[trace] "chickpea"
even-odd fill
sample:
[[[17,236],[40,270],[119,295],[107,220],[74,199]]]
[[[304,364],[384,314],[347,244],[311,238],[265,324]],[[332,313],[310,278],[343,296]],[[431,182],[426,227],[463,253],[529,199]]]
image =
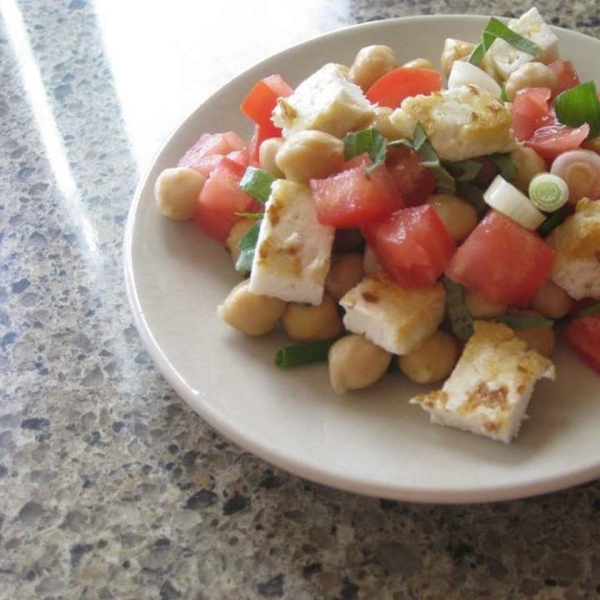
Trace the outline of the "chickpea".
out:
[[[458,358],[459,350],[457,341],[453,336],[441,330],[437,330],[409,353],[399,357],[398,363],[401,370],[412,382],[423,384],[434,383],[447,377],[453,369]]]
[[[235,265],[239,257],[240,252],[239,245],[242,239],[254,225],[257,222],[253,219],[243,219],[233,226],[226,241],[226,247],[228,250]]]
[[[543,87],[550,88],[551,90],[555,89],[558,83],[558,79],[555,73],[546,65],[540,62],[528,62],[521,66],[510,74],[505,84],[505,92],[507,99],[511,102],[514,100],[518,91],[526,88],[537,87]]]
[[[445,194],[434,194],[429,198],[428,203],[433,206],[454,241],[459,242],[463,241],[477,225],[477,213],[475,209],[471,204],[456,196]]]
[[[334,300],[339,301],[347,292],[358,284],[364,276],[363,261],[362,255],[358,253],[341,254],[333,260],[325,282],[325,288]]]
[[[444,42],[443,50],[440,61],[442,70],[442,72],[446,78],[449,76],[453,63],[457,60],[466,59],[476,46],[472,43],[467,42],[460,40],[448,38]]]
[[[375,108],[375,117],[371,125],[371,126],[375,128],[385,137],[389,140],[395,140],[403,137],[402,134],[391,121],[389,117],[395,111],[388,107],[379,106]]]
[[[311,178],[324,178],[328,176],[342,164],[344,157],[344,146],[342,141],[334,136],[324,132],[312,130],[305,130],[297,133],[285,141],[278,150],[275,159],[276,166],[285,174],[286,179],[300,183],[308,183]]]
[[[511,152],[510,157],[517,167],[517,172],[513,184],[521,191],[527,195],[528,191],[529,185],[534,176],[538,174],[546,171],[546,164],[543,158],[538,155],[536,151],[529,147],[524,146],[520,146]]]
[[[276,155],[284,141],[281,137],[265,139],[260,146],[259,151],[259,163],[261,168],[275,176],[280,178],[284,177],[283,173],[276,163],[275,159]]]
[[[334,391],[339,394],[352,390],[357,390],[370,386],[381,378],[385,373],[391,361],[392,355],[382,348],[369,341],[361,335],[352,334],[345,336],[339,340],[330,348],[328,360],[330,382]]]
[[[547,357],[552,357],[555,349],[555,336],[553,328],[549,326],[526,329],[515,330],[516,336],[526,342],[529,349],[534,350]],[[510,315],[529,317],[541,317],[540,313],[530,310],[522,310],[513,308],[508,311]]]
[[[505,314],[507,307],[506,305],[494,302],[487,299],[478,293],[467,290],[464,298],[465,304],[470,314],[477,319],[483,319],[498,316]]]
[[[284,328],[290,337],[295,340],[306,341],[324,340],[333,338],[340,334],[343,328],[342,323],[337,311],[337,306],[331,296],[324,294],[322,303],[318,305],[307,305],[296,303],[290,303],[286,309],[282,320]]]
[[[423,58],[417,58],[403,64],[402,67],[405,68],[433,69],[435,68],[432,62],[427,59]]]
[[[250,279],[245,279],[234,288],[217,310],[218,316],[229,325],[249,335],[264,335],[273,329],[286,310],[287,303],[279,299],[267,296],[254,294],[249,291]]]
[[[545,317],[553,319],[558,319],[567,315],[573,306],[573,299],[560,287],[551,280],[547,280],[539,290],[534,295],[531,302],[531,307]]]
[[[181,221],[190,219],[196,211],[197,199],[204,186],[206,179],[202,174],[190,168],[179,167],[177,168],[169,168],[162,171],[155,184],[155,199],[159,210],[162,214],[175,221]]]
[[[363,48],[358,52],[350,69],[348,77],[349,81],[359,86],[365,93],[372,86],[375,81],[385,74],[397,67],[398,64],[392,49],[387,46],[379,45],[371,45]]]

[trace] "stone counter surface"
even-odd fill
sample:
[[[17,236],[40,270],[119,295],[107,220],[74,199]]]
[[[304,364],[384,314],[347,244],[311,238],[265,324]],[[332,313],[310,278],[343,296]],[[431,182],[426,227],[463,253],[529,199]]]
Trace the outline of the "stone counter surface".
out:
[[[536,499],[472,506],[417,505],[362,497],[316,485],[272,467],[227,441],[191,412],[152,365],[133,327],[122,278],[122,242],[126,217],[136,183],[164,139],[191,109],[234,74],[288,45],[344,25],[395,16],[444,13],[517,14],[530,7],[528,2],[300,0],[293,2],[226,0],[155,0],[0,0],[0,569],[1,599],[283,599],[600,598],[600,484],[594,483]],[[537,5],[550,22],[600,36],[600,13],[594,0],[578,0],[567,5],[542,0]]]

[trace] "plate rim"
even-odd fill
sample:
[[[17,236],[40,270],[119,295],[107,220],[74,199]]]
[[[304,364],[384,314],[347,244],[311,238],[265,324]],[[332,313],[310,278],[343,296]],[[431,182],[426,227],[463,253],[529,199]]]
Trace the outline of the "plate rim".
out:
[[[198,402],[191,389],[179,375],[154,337],[150,324],[146,321],[135,281],[133,255],[135,217],[143,199],[144,191],[150,184],[150,177],[172,141],[210,100],[232,82],[254,70],[258,70],[273,60],[279,59],[322,40],[347,34],[360,29],[373,29],[398,23],[469,20],[476,24],[484,24],[491,17],[487,15],[469,15],[455,13],[439,15],[417,15],[375,20],[339,28],[317,35],[288,47],[267,57],[239,72],[202,99],[171,131],[139,178],[128,213],[123,240],[123,273],[125,281],[125,290],[135,326],[146,350],[160,373],[194,412],[222,435],[240,447],[270,464],[298,476],[325,486],[366,496],[418,503],[441,504],[468,504],[512,500],[546,494],[588,482],[600,476],[600,461],[594,466],[577,469],[564,476],[540,477],[520,484],[495,486],[491,485],[475,489],[459,490],[441,487],[420,487],[416,485],[381,485],[351,476],[342,476],[320,467],[316,467],[281,453],[277,454],[246,436],[206,403]],[[564,35],[600,42],[597,38],[580,32],[556,26],[550,27]]]

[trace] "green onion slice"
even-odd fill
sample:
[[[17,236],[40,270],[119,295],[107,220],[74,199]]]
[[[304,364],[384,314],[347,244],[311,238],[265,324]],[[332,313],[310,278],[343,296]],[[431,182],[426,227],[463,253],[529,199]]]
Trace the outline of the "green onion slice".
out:
[[[461,340],[466,340],[473,335],[473,318],[468,310],[464,301],[464,290],[462,286],[445,276],[442,280],[446,292],[447,300],[447,309],[453,333]]]
[[[589,316],[600,313],[600,302],[583,309],[579,313],[580,316]]]
[[[553,320],[542,317],[537,317],[513,315],[502,315],[500,316],[493,317],[489,319],[491,320],[502,323],[515,330],[525,330],[543,327],[552,327],[554,323]]]
[[[531,180],[528,190],[529,197],[532,203],[539,209],[546,212],[555,212],[567,203],[569,196],[569,190],[568,186],[564,180],[556,175],[548,173],[540,173]]]
[[[598,136],[600,133],[600,101],[598,98],[595,81],[589,81],[564,91],[557,96],[554,101],[554,105],[557,117],[560,122],[571,127],[579,127],[585,123],[589,124],[590,130],[588,139]]]
[[[264,213],[260,212],[241,212],[237,213],[236,211],[235,215],[243,218],[252,219],[261,219],[264,217]]]
[[[278,348],[275,358],[275,364],[281,368],[285,368],[327,361],[329,350],[336,340],[336,339],[306,343]]]
[[[252,267],[253,262],[261,224],[263,220],[258,220],[249,230],[239,243],[240,254],[236,262],[235,269],[240,272],[250,272]]]
[[[271,185],[277,179],[273,175],[262,169],[250,166],[246,170],[240,182],[239,186],[256,200],[262,204],[266,203],[269,197],[271,190]]]
[[[546,237],[567,218],[567,205],[564,205],[552,214],[547,220],[543,222],[537,230],[537,233],[542,237]]]
[[[362,154],[367,153],[373,162],[373,166],[381,164],[385,162],[387,150],[386,145],[386,139],[376,128],[371,128],[360,131],[348,133],[344,139],[344,151],[345,159],[349,160]]]
[[[482,35],[482,39],[472,52],[468,59],[471,64],[478,66],[496,39],[501,39],[517,49],[533,56],[537,56],[542,52],[538,45],[516,33],[498,19],[493,16],[489,21]]]

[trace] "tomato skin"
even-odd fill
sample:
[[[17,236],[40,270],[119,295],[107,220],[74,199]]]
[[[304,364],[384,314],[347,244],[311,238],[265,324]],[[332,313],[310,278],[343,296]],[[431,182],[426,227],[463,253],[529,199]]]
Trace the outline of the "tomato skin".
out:
[[[241,104],[240,108],[243,114],[244,114],[261,127],[265,135],[269,137],[274,137],[280,135],[281,130],[274,125],[271,120],[271,114],[277,103],[278,97],[286,97],[292,94],[293,90],[283,79],[280,75],[272,75],[257,82],[244,99]]]
[[[398,210],[387,218],[363,227],[363,234],[381,264],[391,277],[402,286],[407,288],[424,286],[433,284],[444,271],[456,249],[453,241],[434,208],[430,204]]]
[[[600,314],[585,316],[575,319],[567,326],[563,332],[564,338],[567,342],[583,360],[589,364],[600,375]]]
[[[422,166],[420,157],[416,151],[410,148],[405,147],[389,148],[386,164],[391,176],[404,200],[405,206],[417,206],[425,203],[429,197],[435,190],[437,183],[434,176],[430,173],[428,169]]]
[[[442,77],[441,73],[432,69],[398,67],[379,78],[366,93],[366,97],[370,102],[394,109],[399,107],[404,99],[418,95],[427,95],[440,90],[442,85]]]
[[[546,124],[550,107],[549,102],[551,95],[551,90],[548,88],[527,88],[518,91],[512,104],[511,109],[513,120],[512,130],[515,137],[521,141],[530,139],[538,128]]]
[[[513,122],[513,135],[533,149],[541,156],[550,161],[565,151],[579,148],[589,133],[589,125],[585,124],[576,128],[569,127],[559,122],[553,109],[550,105],[551,92],[550,88],[526,88],[518,92],[511,107]]]
[[[309,182],[315,201],[318,220],[323,224],[333,226],[337,228],[358,228],[367,223],[386,217],[394,211],[404,206],[403,199],[399,193],[385,165],[381,165],[367,174],[363,166],[347,168],[325,179],[314,179]],[[363,156],[360,161],[367,161]]]
[[[196,165],[201,164],[204,158],[215,155],[219,155],[224,156],[231,152],[246,149],[246,143],[242,137],[236,132],[226,132],[213,134],[205,133],[190,147],[177,163],[178,167],[196,168]]]
[[[522,227],[509,218],[492,209],[471,233],[458,249],[446,270],[446,275],[456,282],[492,301],[524,308],[528,306],[534,294],[549,277],[554,259],[554,251],[548,244],[534,233]]]
[[[249,164],[259,167],[260,163],[260,146],[266,139],[270,139],[274,137],[281,137],[281,130],[274,131],[268,128],[266,129],[259,125],[256,125],[251,139],[248,154],[249,152]]]
[[[224,244],[232,227],[241,219],[236,213],[255,212],[260,208],[250,195],[239,188],[239,183],[245,171],[246,167],[227,157],[223,157],[206,182],[198,198],[197,210],[194,219],[195,225],[219,242]]]
[[[543,158],[550,160],[569,150],[574,150],[580,147],[587,137],[590,129],[589,124],[585,123],[579,127],[575,128],[569,127],[558,122],[539,128],[525,144],[533,149]]]
[[[557,76],[558,82],[556,87],[553,91],[553,97],[566,90],[580,84],[580,80],[577,72],[572,62],[570,61],[557,60],[549,64],[548,66],[554,73]]]

